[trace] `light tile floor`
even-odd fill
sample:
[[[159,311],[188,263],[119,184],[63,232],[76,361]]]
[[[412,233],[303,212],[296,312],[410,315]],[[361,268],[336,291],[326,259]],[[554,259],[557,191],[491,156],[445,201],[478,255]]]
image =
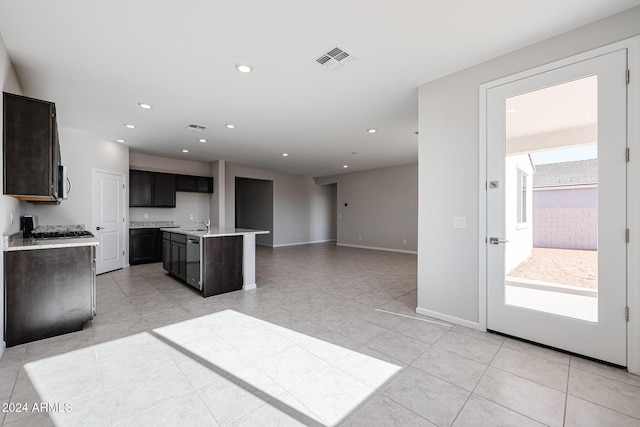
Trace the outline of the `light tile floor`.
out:
[[[604,365],[496,335],[479,332],[416,315],[416,256],[382,252],[322,244],[278,249],[257,248],[258,290],[248,292],[241,291],[204,299],[163,272],[160,264],[138,266],[98,276],[98,317],[83,331],[7,349],[0,363],[0,419],[5,426],[111,426],[218,426],[332,425],[357,426],[490,426],[495,425],[640,426],[640,377]],[[48,402],[49,408],[33,407]]]

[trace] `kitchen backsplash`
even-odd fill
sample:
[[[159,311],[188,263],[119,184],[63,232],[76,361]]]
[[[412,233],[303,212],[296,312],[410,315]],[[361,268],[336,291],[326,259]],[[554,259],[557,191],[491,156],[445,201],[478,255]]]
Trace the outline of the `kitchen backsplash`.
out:
[[[176,208],[161,208],[129,207],[129,218],[130,223],[139,222],[164,221],[171,221],[176,225],[188,227],[194,224],[194,220],[203,220],[210,217],[210,195],[198,193],[176,192]],[[218,222],[212,219],[212,223]],[[192,214],[194,219],[190,219]]]
[[[54,232],[75,231],[85,231],[85,224],[78,224],[76,225],[41,225],[35,228],[33,232]]]
[[[129,226],[131,228],[155,228],[172,227],[176,226],[173,221],[130,221]]]

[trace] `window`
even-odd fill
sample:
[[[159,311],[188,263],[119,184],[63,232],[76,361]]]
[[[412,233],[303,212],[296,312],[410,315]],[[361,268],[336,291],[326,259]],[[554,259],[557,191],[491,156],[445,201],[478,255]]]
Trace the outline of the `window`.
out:
[[[527,200],[528,196],[527,191],[527,174],[518,169],[517,174],[517,224],[523,224],[527,223]]]

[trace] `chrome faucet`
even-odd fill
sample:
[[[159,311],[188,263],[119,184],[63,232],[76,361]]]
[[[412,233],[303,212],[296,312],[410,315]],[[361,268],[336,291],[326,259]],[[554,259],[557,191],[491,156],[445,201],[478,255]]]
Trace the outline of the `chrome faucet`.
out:
[[[205,225],[207,228],[207,234],[210,234],[210,225],[211,223],[209,218],[207,218],[206,221],[198,220],[194,221],[195,224],[199,224],[198,223]]]

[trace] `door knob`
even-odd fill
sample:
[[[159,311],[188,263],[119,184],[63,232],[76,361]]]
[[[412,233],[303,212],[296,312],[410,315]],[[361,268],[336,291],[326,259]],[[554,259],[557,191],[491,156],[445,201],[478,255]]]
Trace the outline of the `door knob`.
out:
[[[106,228],[104,227],[97,226],[96,229],[96,230],[100,230]]]
[[[507,240],[499,240],[499,238],[495,237],[490,237],[489,240],[489,244],[497,245],[500,243],[506,243],[509,241]]]

